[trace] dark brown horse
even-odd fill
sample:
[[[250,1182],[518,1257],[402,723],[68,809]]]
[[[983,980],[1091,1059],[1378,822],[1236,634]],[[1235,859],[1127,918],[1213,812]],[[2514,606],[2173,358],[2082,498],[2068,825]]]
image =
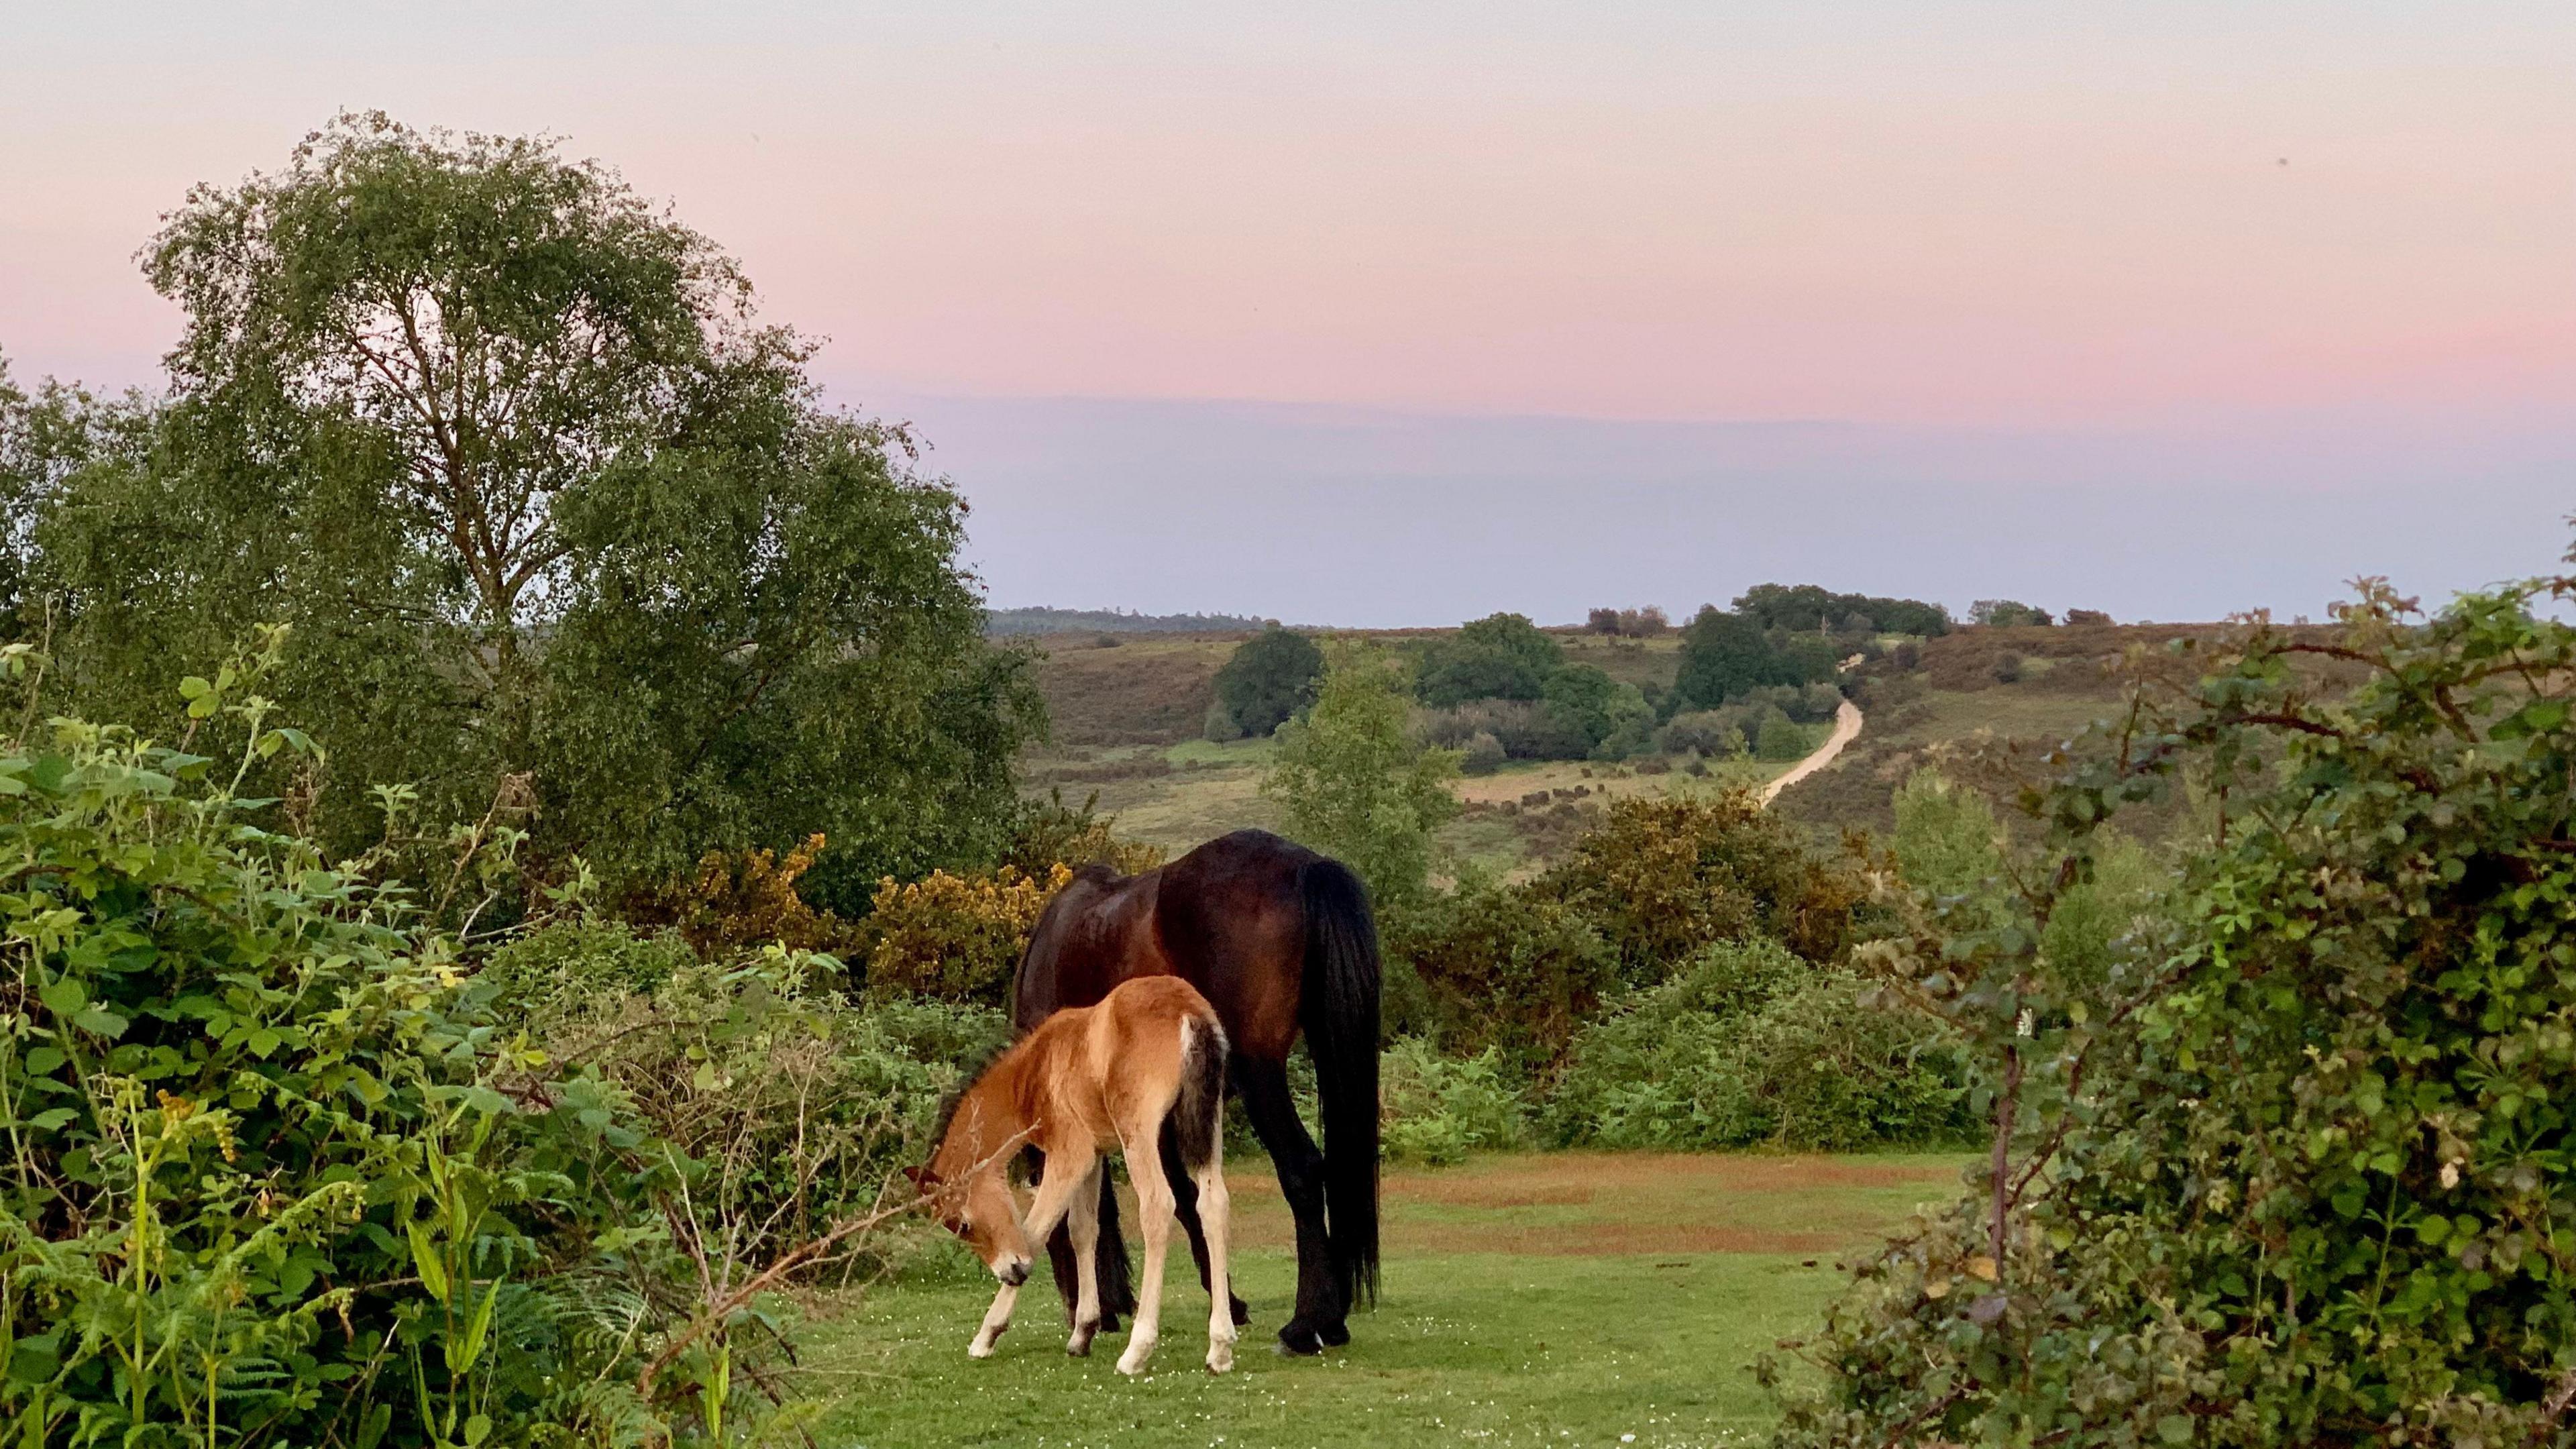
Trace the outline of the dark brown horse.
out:
[[[1299,1273],[1295,1312],[1278,1336],[1285,1351],[1304,1354],[1347,1342],[1346,1314],[1358,1299],[1374,1295],[1378,1264],[1378,1043],[1381,981],[1376,928],[1364,887],[1348,867],[1267,832],[1246,830],[1211,841],[1164,866],[1125,878],[1100,865],[1086,868],[1046,907],[1019,968],[1014,989],[1014,1024],[1025,1033],[1059,1009],[1093,1005],[1124,979],[1178,975],[1208,998],[1233,1045],[1229,1078],[1273,1163],[1295,1220]],[[1096,1251],[1105,1329],[1134,1309],[1115,1198],[1104,1175]],[[1298,1117],[1287,1079],[1287,1056],[1302,1030],[1316,1069],[1325,1146],[1320,1152]],[[1203,1283],[1209,1274],[1206,1245],[1188,1175],[1165,1166]],[[1060,1229],[1049,1240],[1050,1263],[1070,1316],[1079,1275],[1069,1239]],[[1232,1301],[1235,1320],[1248,1321],[1242,1303]]]

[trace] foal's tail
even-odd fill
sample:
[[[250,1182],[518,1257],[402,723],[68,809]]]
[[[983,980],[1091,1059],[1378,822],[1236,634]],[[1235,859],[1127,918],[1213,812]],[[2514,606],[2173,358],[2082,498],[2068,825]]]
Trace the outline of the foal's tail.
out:
[[[1167,1123],[1171,1143],[1184,1167],[1195,1174],[1219,1161],[1229,1045],[1222,1027],[1211,1013],[1183,1021],[1179,1090]]]
[[[1375,1299],[1378,1278],[1379,1064],[1381,969],[1376,928],[1364,885],[1340,862],[1318,857],[1298,869],[1307,936],[1302,995],[1303,1024],[1317,1073],[1324,1136],[1327,1236],[1345,1304]]]

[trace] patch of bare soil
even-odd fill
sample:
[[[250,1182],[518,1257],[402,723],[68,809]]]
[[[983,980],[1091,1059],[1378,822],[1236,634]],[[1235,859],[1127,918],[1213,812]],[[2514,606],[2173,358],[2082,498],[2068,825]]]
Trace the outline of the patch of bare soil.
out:
[[[1448,1170],[1395,1170],[1384,1177],[1384,1250],[1390,1257],[1466,1253],[1598,1256],[1723,1253],[1820,1254],[1863,1246],[1905,1209],[1888,1195],[1908,1189],[1927,1202],[1956,1189],[1959,1169],[1949,1163],[1868,1161],[1821,1156],[1673,1155],[1638,1153],[1549,1153],[1486,1159]],[[1263,1158],[1241,1156],[1228,1163],[1237,1242],[1283,1249],[1293,1245],[1293,1224]]]

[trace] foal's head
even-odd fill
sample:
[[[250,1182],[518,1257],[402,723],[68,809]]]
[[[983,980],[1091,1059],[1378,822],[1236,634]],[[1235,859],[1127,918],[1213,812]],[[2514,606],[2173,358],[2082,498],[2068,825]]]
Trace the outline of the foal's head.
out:
[[[1007,1159],[1016,1153],[1018,1133],[985,1131],[987,1120],[971,1090],[954,1110],[930,1164],[906,1169],[919,1194],[1004,1285],[1017,1286],[1027,1281],[1035,1257],[1008,1176]]]

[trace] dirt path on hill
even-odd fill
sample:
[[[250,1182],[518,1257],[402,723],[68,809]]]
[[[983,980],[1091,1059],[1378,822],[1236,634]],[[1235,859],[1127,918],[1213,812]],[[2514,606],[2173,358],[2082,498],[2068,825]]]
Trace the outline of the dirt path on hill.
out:
[[[1854,703],[1846,698],[1839,706],[1833,731],[1822,745],[1783,774],[1765,784],[1758,795],[1765,806],[1787,788],[1829,765],[1861,731],[1864,721],[1863,714]]]

